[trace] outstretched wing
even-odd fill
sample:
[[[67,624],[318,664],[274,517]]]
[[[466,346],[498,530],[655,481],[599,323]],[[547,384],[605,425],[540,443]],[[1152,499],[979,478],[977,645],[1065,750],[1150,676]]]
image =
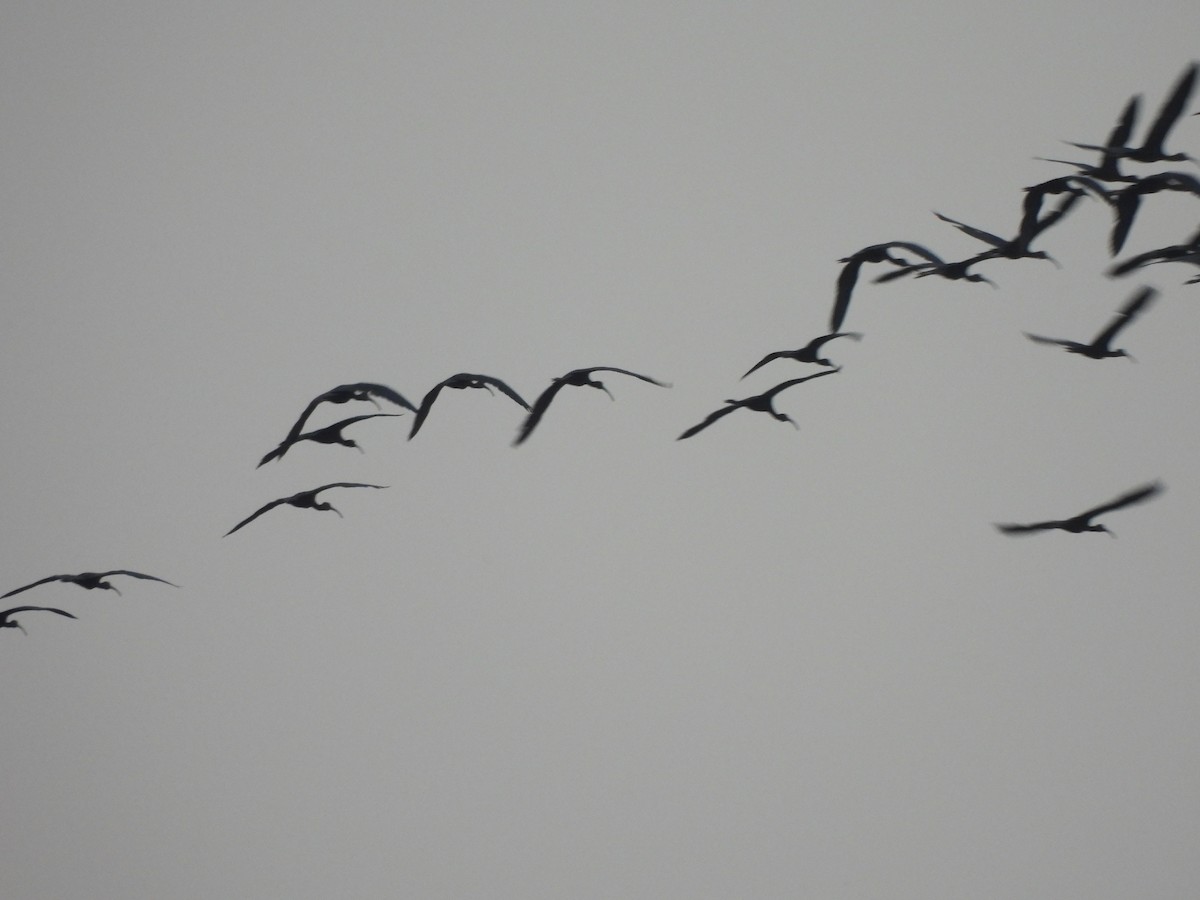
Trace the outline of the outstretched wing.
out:
[[[288,497],[275,500],[263,506],[249,516],[242,520],[228,531],[222,536],[227,536],[235,532],[270,510],[278,506],[288,503],[292,498]]]
[[[159,577],[137,572],[129,570],[114,570],[102,573],[98,577],[103,578],[115,575],[124,575],[146,580],[151,580],[167,584],[172,586],[179,587],[178,585],[168,581]]]
[[[1057,339],[1039,335],[1032,334],[1027,332],[1022,332],[1026,337],[1032,341],[1039,343],[1046,344],[1055,345],[1069,348],[1073,346],[1078,346],[1078,342],[1061,339]]]
[[[1143,144],[1143,149],[1156,155],[1164,156],[1164,144],[1167,135],[1182,112],[1194,87],[1197,74],[1197,64],[1193,63],[1184,73],[1176,84],[1171,94],[1165,102],[1153,124]]]
[[[494,377],[483,375],[475,375],[475,380],[484,384],[489,384],[495,387],[508,396],[525,409],[530,410],[529,404],[514,390],[504,382]]]
[[[855,286],[862,263],[861,259],[852,257],[847,261],[838,277],[835,297],[835,301],[830,320],[830,331],[839,331],[846,315],[854,286]]]
[[[561,378],[556,378],[536,399],[529,413],[519,428],[517,437],[513,441],[514,446],[518,445],[525,441],[541,419],[554,397],[561,388],[567,383]]]
[[[10,616],[27,611],[47,611],[70,618],[77,619],[75,615],[60,609],[40,606],[20,606],[0,612],[0,621],[7,620]]]
[[[1147,286],[1132,297],[1118,312],[1113,319],[1093,342],[1095,346],[1107,348],[1112,340],[1157,294],[1157,290],[1152,287]]]
[[[0,599],[6,598],[17,594],[38,586],[54,581],[66,580],[69,576],[59,575],[55,575],[46,577],[34,582],[10,591],[4,594],[0,595]]]
[[[941,220],[953,225],[965,233],[996,248],[1001,248],[1008,244],[1008,241],[994,234],[956,220],[934,211],[934,215]]]
[[[348,387],[363,391],[373,396],[377,396],[414,413],[418,411],[415,406],[395,390],[385,385],[373,383],[359,383]]]
[[[1008,524],[996,523],[995,527],[1004,534],[1013,535],[1027,534],[1055,528],[1062,524],[1057,520],[1039,522],[1027,524]]]
[[[713,412],[700,423],[684,431],[676,440],[682,440],[690,437],[701,431],[738,408],[741,404],[735,403],[731,403]]]
[[[794,355],[795,351],[777,351],[767,355],[749,369],[741,378],[743,379],[753,372],[760,368],[769,362],[779,358],[789,357]]]
[[[430,410],[433,403],[442,389],[447,383],[449,379],[434,386],[424,397],[416,413],[408,439],[411,440],[420,429]]]
[[[599,371],[609,371],[627,375],[661,387],[667,388],[672,387],[670,383],[660,381],[642,374],[616,367],[606,366],[595,366],[587,370],[591,373]]]
[[[772,398],[782,391],[788,388],[810,380],[830,375],[835,374],[841,371],[840,367],[828,369],[814,374],[788,380],[777,385],[765,392],[760,396],[767,398]]]
[[[1120,496],[1109,502],[1091,509],[1081,514],[1079,518],[1088,519],[1131,505],[1143,502],[1162,492],[1164,488],[1161,482],[1153,482],[1140,487]]]

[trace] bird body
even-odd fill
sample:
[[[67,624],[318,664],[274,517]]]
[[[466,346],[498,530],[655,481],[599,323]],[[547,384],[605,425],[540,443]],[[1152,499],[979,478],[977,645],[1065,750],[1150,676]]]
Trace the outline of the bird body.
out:
[[[560,377],[555,378],[535,401],[528,415],[520,427],[516,438],[513,442],[514,446],[524,442],[543,416],[559,390],[566,386],[587,386],[602,390],[612,399],[612,396],[603,383],[590,377],[597,371],[609,371],[631,376],[649,383],[662,387],[670,387],[670,385],[647,376],[624,369],[608,366],[596,366],[573,370]]]
[[[299,437],[305,423],[314,410],[322,403],[340,404],[358,400],[373,402],[378,407],[377,397],[387,400],[392,403],[415,413],[417,409],[405,398],[390,387],[381,384],[364,382],[340,385],[315,397],[308,405],[289,431],[286,440],[294,442]]]
[[[1158,293],[1153,287],[1144,287],[1132,297],[1117,313],[1108,325],[1089,343],[1046,337],[1025,332],[1026,337],[1035,342],[1061,346],[1069,352],[1079,354],[1094,359],[1110,358],[1123,356],[1132,359],[1126,350],[1120,349],[1112,349],[1111,343],[1115,336],[1137,316]]]
[[[727,415],[740,408],[767,413],[777,420],[791,423],[795,428],[799,428],[796,422],[788,416],[774,409],[773,402],[776,396],[785,389],[813,379],[839,372],[840,368],[833,368],[814,374],[786,381],[760,394],[738,400],[731,399],[724,401],[727,405],[713,412],[700,423],[684,431],[676,440],[682,440],[690,437]]]
[[[120,596],[120,590],[103,579],[116,575],[124,575],[140,579],[151,580],[177,587],[174,583],[158,577],[128,570],[112,570],[104,572],[89,572],[48,576],[34,582],[0,595],[0,599],[6,598],[40,585],[55,581],[69,582],[89,590],[96,589],[112,590]]]
[[[1028,524],[996,524],[997,529],[1008,535],[1021,535],[1041,531],[1057,529],[1073,533],[1094,532],[1103,532],[1115,536],[1106,526],[1092,522],[1093,519],[1105,513],[1143,502],[1160,493],[1163,489],[1161,482],[1154,482],[1135,489],[1109,502],[1093,508],[1067,519],[1042,521]]]
[[[798,361],[833,367],[834,363],[828,359],[820,357],[820,348],[829,341],[839,337],[849,337],[855,340],[861,340],[863,334],[852,332],[833,332],[813,339],[807,344],[799,349],[793,350],[776,351],[765,356],[742,376],[743,379],[762,366],[775,359],[788,358]]]
[[[337,444],[362,450],[358,443],[343,436],[342,430],[350,425],[360,421],[377,417],[395,417],[400,414],[374,413],[360,415],[348,418],[314,431],[287,437],[279,446],[267,454],[260,460],[258,467],[281,457],[295,444],[304,441],[326,444]]]
[[[27,611],[48,611],[66,617],[76,619],[77,617],[70,613],[60,609],[48,607],[36,606],[20,606],[3,611],[0,611],[0,628],[19,628],[24,634],[25,630],[19,623],[19,622],[11,617],[16,614]]]
[[[495,387],[528,411],[531,407],[525,400],[503,381],[489,376],[466,373],[459,373],[444,380],[432,388],[424,397],[416,414],[408,439],[411,440],[420,429],[434,402],[443,388],[457,389],[478,388],[485,388],[491,393],[491,388]]]
[[[868,246],[840,260],[844,265],[838,278],[833,309],[831,315],[830,332],[839,332],[846,315],[851,297],[861,266],[866,263],[890,262],[910,272],[913,264],[901,257],[891,254],[894,249],[903,250],[921,257],[926,260],[925,265],[943,265],[943,261],[939,256],[921,245],[911,242],[894,241]]]
[[[317,500],[317,495],[323,491],[337,487],[351,487],[386,488],[387,486],[359,483],[348,483],[342,482],[327,484],[317,488],[297,493],[288,497],[278,499],[266,504],[234,526],[223,536],[228,536],[275,507],[282,505],[289,505],[299,508],[315,509],[321,511],[333,511],[342,517],[341,513],[329,503]]]

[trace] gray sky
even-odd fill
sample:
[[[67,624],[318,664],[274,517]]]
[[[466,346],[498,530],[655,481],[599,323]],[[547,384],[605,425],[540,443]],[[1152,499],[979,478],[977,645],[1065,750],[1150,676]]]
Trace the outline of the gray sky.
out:
[[[957,259],[981,249],[930,210],[1012,234],[1025,186],[1070,170],[1031,158],[1065,154],[1061,139],[1102,142],[1130,94],[1144,94],[1142,128],[1196,51],[1193,4],[1154,0],[1133,10],[1085,3],[753,4],[10,4],[0,16],[0,104],[3,206],[0,415],[9,434],[0,561],[4,591],[51,574],[131,567],[181,584],[122,581],[123,598],[53,583],[12,600],[69,608],[80,621],[30,613],[2,642],[1,896],[17,898],[413,897],[480,898],[1178,898],[1200,889],[1200,714],[1196,705],[1200,505],[1195,397],[1200,291],[1186,266],[1157,266],[1119,282],[1104,277],[1110,213],[1086,200],[1042,242],[1064,264],[996,261],[982,268],[1000,287],[923,279],[873,286],[865,269],[845,324],[866,337],[826,345],[844,371],[779,398],[801,430],[740,411],[685,443],[673,439],[722,404],[812,369],[784,360],[737,381],[757,359],[825,331],[841,257],[871,243],[908,238]],[[602,363],[673,382],[670,391],[613,375],[612,394],[567,387],[525,446],[510,448],[521,410],[481,391],[446,391],[412,443],[409,417],[365,422],[350,431],[367,452],[304,444],[256,471],[311,397],[342,382],[381,381],[413,399],[459,370],[500,376],[530,399],[566,370]],[[1108,517],[1119,538],[1055,533],[1006,540],[991,523],[1068,516],[1157,477],[1169,487],[1161,499]],[[1093,362],[1024,340],[1022,330],[1087,340],[1142,283],[1163,295],[1120,339],[1139,360]],[[1196,230],[1196,198],[1155,195],[1141,210],[1126,252],[1178,242]],[[343,479],[390,486],[329,496],[346,518],[283,507],[224,540],[231,525],[273,498]],[[1200,152],[1200,118],[1182,119],[1172,149]],[[322,407],[314,425],[372,409]]]

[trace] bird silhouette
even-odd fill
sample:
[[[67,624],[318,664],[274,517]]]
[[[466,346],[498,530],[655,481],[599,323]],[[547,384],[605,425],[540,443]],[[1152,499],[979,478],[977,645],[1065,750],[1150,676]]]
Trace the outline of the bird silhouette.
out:
[[[598,371],[609,371],[631,376],[661,387],[670,387],[670,384],[624,369],[607,366],[597,366],[573,370],[552,380],[551,385],[544,390],[535,401],[528,415],[520,427],[517,436],[513,442],[514,447],[525,441],[541,419],[559,390],[565,386],[587,386],[602,390],[613,399],[611,394],[602,382],[592,379],[591,375]]]
[[[1194,62],[1184,72],[1163,104],[1145,139],[1140,147],[1130,147],[1126,145],[1112,145],[1102,146],[1071,142],[1066,142],[1078,148],[1096,151],[1115,158],[1122,158],[1144,163],[1188,161],[1194,159],[1186,153],[1166,154],[1164,146],[1167,135],[1181,114],[1193,89],[1197,74],[1197,66]]]
[[[378,417],[396,417],[400,414],[373,413],[354,416],[313,431],[288,437],[276,448],[264,456],[258,464],[257,468],[273,460],[280,458],[294,445],[303,441],[308,441],[324,444],[337,444],[357,449],[362,452],[362,448],[357,442],[342,435],[342,430],[350,425],[363,420]]]
[[[388,487],[372,484],[339,482],[327,484],[317,488],[300,492],[291,496],[278,499],[266,504],[231,528],[224,536],[230,535],[273,508],[283,505],[289,505],[303,509],[312,509],[322,511],[333,511],[343,518],[342,513],[327,502],[317,502],[317,495],[326,490],[339,487],[351,488],[355,487],[378,488],[382,489]]]
[[[1110,236],[1110,254],[1115,256],[1121,250],[1138,211],[1142,197],[1147,194],[1165,191],[1184,191],[1200,197],[1200,180],[1190,174],[1179,172],[1160,172],[1141,179],[1120,190],[1110,194],[1115,216],[1114,226]]]
[[[913,265],[907,259],[892,255],[892,249],[904,250],[923,258],[930,264],[943,264],[943,260],[934,253],[921,245],[901,240],[868,246],[838,261],[844,264],[838,278],[834,304],[831,315],[830,332],[838,332],[845,318],[853,290],[858,278],[860,267],[866,263],[889,262],[898,266],[910,267]]]
[[[989,245],[992,249],[982,252],[966,263],[969,265],[992,258],[1020,259],[1025,258],[1048,260],[1058,267],[1057,261],[1044,251],[1031,251],[1030,243],[1047,228],[1059,221],[1082,196],[1082,192],[1070,191],[1057,207],[1043,217],[1038,217],[1041,195],[1035,195],[1038,202],[1031,214],[1027,208],[1015,238],[1007,239],[951,218],[935,211],[934,216],[953,225],[965,233]]]
[[[1110,345],[1115,336],[1137,316],[1158,293],[1153,287],[1144,287],[1131,298],[1117,313],[1108,325],[1088,344],[1064,339],[1051,338],[1027,333],[1024,334],[1031,340],[1040,343],[1060,345],[1069,352],[1079,354],[1094,359],[1099,359],[1123,356],[1132,359],[1129,353],[1122,349],[1112,349]]]
[[[700,423],[684,431],[676,440],[689,438],[735,410],[741,408],[767,413],[777,420],[789,422],[798,429],[798,424],[788,416],[775,410],[773,404],[775,397],[785,389],[813,379],[839,372],[841,368],[833,368],[810,375],[786,381],[760,394],[738,400],[729,399],[724,402],[728,405],[713,412]]]
[[[1112,277],[1124,276],[1135,269],[1148,265],[1165,262],[1185,262],[1200,266],[1200,230],[1187,241],[1182,244],[1159,248],[1138,254],[1111,267],[1107,273]],[[1184,283],[1200,283],[1199,275]]]
[[[96,589],[112,590],[120,596],[121,591],[103,579],[116,575],[124,575],[140,579],[155,581],[178,587],[178,585],[158,577],[129,570],[112,570],[104,572],[89,572],[48,576],[39,580],[0,595],[0,599],[6,598],[46,583],[57,581],[72,583],[89,590]]]
[[[366,382],[340,385],[325,392],[312,399],[288,433],[287,439],[294,439],[299,436],[305,423],[314,410],[322,403],[341,404],[356,400],[369,401],[379,408],[376,396],[415,413],[417,409],[407,399],[391,388],[381,384]]]
[[[771,361],[782,358],[789,358],[797,361],[833,367],[834,363],[828,359],[820,357],[820,349],[824,344],[833,339],[845,336],[857,340],[861,340],[863,334],[854,332],[833,332],[813,339],[807,344],[799,349],[778,351],[768,354],[746,372],[741,378],[743,379],[756,370]]]
[[[1050,520],[1026,524],[996,524],[996,528],[1006,535],[1019,535],[1048,530],[1057,529],[1073,533],[1094,532],[1104,532],[1115,537],[1114,533],[1103,525],[1093,523],[1091,520],[1105,513],[1146,501],[1163,490],[1163,485],[1159,482],[1154,482],[1133,490],[1107,503],[1100,505],[1070,518],[1059,520]]]
[[[60,609],[48,607],[36,606],[20,606],[0,612],[0,628],[17,628],[26,633],[24,627],[19,624],[19,622],[11,617],[16,614],[27,611],[48,611],[56,614],[74,619],[78,618],[70,613]]]
[[[425,395],[416,414],[408,439],[411,440],[420,429],[433,403],[443,388],[461,389],[474,388],[484,388],[493,393],[491,388],[495,387],[515,401],[526,410],[530,410],[529,404],[504,382],[490,376],[465,373],[459,373],[448,378],[436,385]]]
[[[1098,148],[1101,154],[1101,161],[1095,165],[1065,160],[1035,157],[1040,160],[1076,166],[1080,175],[1089,176],[1101,181],[1112,182],[1135,180],[1134,176],[1123,175],[1119,169],[1120,156],[1112,151],[1124,148],[1131,135],[1138,112],[1140,95],[1133,95],[1127,104],[1103,147]]]

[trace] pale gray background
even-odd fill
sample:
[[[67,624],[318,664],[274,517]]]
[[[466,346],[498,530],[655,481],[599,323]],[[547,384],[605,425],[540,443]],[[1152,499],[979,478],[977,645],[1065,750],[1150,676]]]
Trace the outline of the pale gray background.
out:
[[[686,443],[673,438],[721,404],[809,370],[782,361],[738,384],[753,361],[824,331],[841,256],[879,240],[917,239],[956,259],[980,247],[931,215],[932,208],[1002,233],[1016,230],[1022,187],[1069,170],[1031,158],[1064,153],[1059,139],[1103,140],[1130,93],[1144,92],[1143,124],[1198,50],[1195,2],[869,3],[9,3],[0,17],[1,416],[7,437],[0,565],[5,590],[52,573],[128,567],[180,582],[182,589],[125,580],[123,598],[55,583],[18,598],[75,610],[79,622],[34,613],[0,639],[0,894],[7,898],[1180,898],[1200,892],[1199,478],[1196,416],[1200,287],[1180,286],[1193,269],[1163,265],[1121,282],[1104,278],[1109,212],[1088,200],[1043,242],[1065,264],[991,262],[998,289],[934,279],[873,286],[866,270],[846,323],[867,338],[828,345],[845,370],[780,398],[803,430],[740,412]],[[462,369],[499,376],[532,399],[555,375],[594,363],[628,367],[674,383],[672,391],[613,376],[614,404],[595,390],[565,390],[526,446],[510,448],[521,411],[482,392],[446,392],[413,443],[407,416],[358,426],[367,454],[310,444],[255,472],[310,397],[344,381],[381,380],[413,398]],[[1022,330],[1087,340],[1142,282],[1164,295],[1121,339],[1140,361],[1089,362],[1024,340]],[[1049,534],[1011,541],[990,523],[1070,515],[1160,476],[1168,493],[1108,519],[1120,536]],[[1173,243],[1194,232],[1200,200],[1159,194],[1144,205],[1127,252]],[[267,500],[338,479],[391,485],[331,497],[347,518],[282,508],[224,541],[221,533]],[[1200,118],[1183,119],[1172,147],[1200,153]],[[314,425],[371,409],[324,407]]]

